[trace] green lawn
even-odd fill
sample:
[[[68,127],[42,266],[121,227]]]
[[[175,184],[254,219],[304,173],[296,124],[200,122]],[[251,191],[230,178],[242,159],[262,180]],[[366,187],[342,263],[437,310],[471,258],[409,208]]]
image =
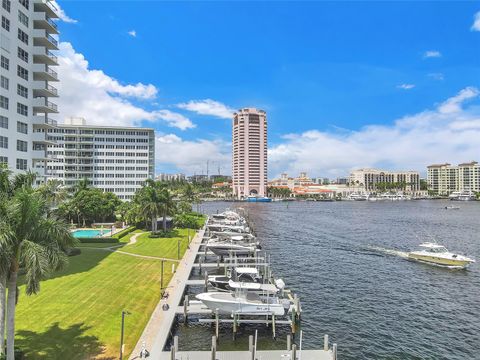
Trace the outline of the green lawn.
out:
[[[25,285],[20,286],[20,295],[17,311],[17,345],[25,351],[28,359],[69,359],[73,360],[94,359],[117,359],[119,349],[121,314],[122,308],[132,313],[126,319],[125,343],[127,355],[132,351],[160,297],[159,279],[160,273],[160,261],[146,259],[100,250],[82,248],[82,254],[71,258],[67,269],[58,273],[52,278],[41,283],[41,290],[38,295],[25,296]],[[170,280],[171,263],[165,263],[165,283]]]
[[[162,257],[174,259],[177,259],[178,245],[180,240],[180,256],[181,258],[187,249],[188,241],[188,229],[173,229],[171,237],[167,238],[150,238],[150,232],[146,232],[137,237],[137,243],[126,246],[121,249],[122,251],[142,255]],[[195,230],[189,230],[191,240],[195,234]]]

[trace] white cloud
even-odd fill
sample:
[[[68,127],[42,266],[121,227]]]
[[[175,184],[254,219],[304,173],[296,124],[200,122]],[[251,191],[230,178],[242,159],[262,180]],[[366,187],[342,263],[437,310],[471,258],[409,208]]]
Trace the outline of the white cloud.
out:
[[[416,86],[413,84],[400,84],[402,85],[398,85],[397,88],[405,90],[409,90],[414,88]]]
[[[438,162],[458,163],[478,159],[480,155],[480,108],[476,106],[465,107],[465,101],[478,97],[480,93],[477,88],[467,87],[432,110],[426,110],[417,114],[406,116],[396,121],[391,125],[375,125],[367,126],[357,131],[345,132],[333,132],[313,130],[298,134],[290,134],[285,136],[282,143],[272,146],[269,150],[269,167],[272,175],[276,176],[285,171],[293,175],[303,171],[309,172],[311,176],[325,176],[334,177],[347,175],[352,169],[364,167],[375,167],[402,170],[415,170],[425,173],[427,165]]]
[[[90,69],[89,64],[83,55],[76,52],[69,42],[60,42],[59,65],[58,70],[60,82],[55,85],[59,88],[59,98],[54,100],[59,104],[60,119],[67,117],[84,117],[88,123],[94,124],[128,126],[137,125],[143,120],[152,122],[161,121],[170,126],[184,130],[195,126],[188,118],[168,110],[147,110],[133,103],[132,100],[139,100],[144,102],[148,100],[154,102],[157,92],[156,87],[150,84],[146,85],[141,83],[124,85],[115,79],[107,75],[103,71]]]
[[[430,51],[425,51],[423,57],[426,58],[438,58],[442,56],[443,55],[439,52],[441,51],[433,50],[428,50]]]
[[[474,16],[474,22],[471,27],[471,31],[480,31],[480,11],[478,11]]]
[[[439,80],[440,81],[444,80],[444,74],[442,73],[429,73],[428,76],[429,77],[435,80]]]
[[[136,37],[137,35],[137,34],[135,30],[131,30],[127,32],[129,36],[130,35],[132,37]]]
[[[210,174],[217,173],[219,167],[222,174],[231,173],[231,145],[223,140],[210,140],[200,139],[193,141],[189,140],[185,140],[174,134],[164,134],[157,137],[156,142],[156,161],[160,171],[165,167],[175,167],[180,171],[189,174],[206,174],[206,162],[209,161],[210,170]]]
[[[221,118],[231,119],[235,110],[222,103],[215,101],[211,99],[205,99],[203,100],[192,100],[186,103],[177,104],[177,107],[203,115],[210,115]]]
[[[77,20],[72,18],[67,15],[64,10],[60,7],[56,0],[52,1],[53,6],[57,9],[57,13],[59,17],[60,20],[67,23],[76,23],[79,21]]]

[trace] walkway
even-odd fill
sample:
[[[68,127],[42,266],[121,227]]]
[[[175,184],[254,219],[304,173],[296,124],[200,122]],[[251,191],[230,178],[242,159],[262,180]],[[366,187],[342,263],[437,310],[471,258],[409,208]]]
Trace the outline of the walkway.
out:
[[[203,239],[205,230],[203,229],[197,232],[185,254],[178,266],[177,270],[170,281],[168,293],[170,297],[160,300],[130,357],[130,360],[138,359],[144,341],[147,349],[150,351],[150,359],[159,359],[161,355],[166,342],[169,337],[170,331],[175,318],[177,307],[183,296],[185,287],[193,266],[197,254]],[[161,308],[165,303],[169,305],[169,309],[165,311]]]

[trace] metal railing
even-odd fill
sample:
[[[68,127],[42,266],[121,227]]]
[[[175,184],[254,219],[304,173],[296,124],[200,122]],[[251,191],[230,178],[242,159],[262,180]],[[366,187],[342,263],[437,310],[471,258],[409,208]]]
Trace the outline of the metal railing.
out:
[[[50,35],[48,34],[46,34],[47,39],[53,44],[56,46],[54,47],[58,47],[58,41]]]
[[[58,27],[58,26],[51,18],[47,17],[46,16],[46,20],[53,28],[57,29]]]
[[[57,72],[56,72],[53,70],[47,67],[46,71],[48,74],[56,79],[58,79],[58,75]]]
[[[54,87],[50,85],[47,85],[47,90],[53,94],[57,96],[58,94],[58,90]]]
[[[46,106],[50,109],[56,111],[58,111],[58,106],[55,104],[51,102],[47,101],[46,102]]]

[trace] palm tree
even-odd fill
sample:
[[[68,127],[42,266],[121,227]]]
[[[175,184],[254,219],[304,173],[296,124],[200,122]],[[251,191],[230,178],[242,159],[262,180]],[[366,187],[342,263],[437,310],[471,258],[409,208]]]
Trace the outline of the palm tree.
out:
[[[18,273],[20,266],[25,270],[26,291],[27,295],[36,294],[40,289],[40,281],[45,278],[52,272],[60,269],[67,264],[66,248],[74,244],[75,240],[70,234],[67,223],[45,215],[48,209],[48,203],[39,191],[33,190],[28,181],[13,182],[16,185],[23,184],[4,205],[5,213],[0,220],[0,247],[2,255],[2,273],[8,268],[7,291],[8,289],[6,322],[7,332],[7,360],[14,360],[15,311],[18,297],[17,288]]]
[[[160,206],[161,212],[163,219],[163,231],[167,231],[166,220],[167,215],[171,215],[175,212],[176,206],[174,198],[174,194],[169,190],[167,186],[161,186],[158,190],[160,202]]]
[[[189,183],[188,183],[183,187],[182,192],[182,198],[186,201],[192,204],[196,204],[197,206],[197,213],[198,211],[199,197],[197,192],[193,186]]]
[[[57,179],[51,179],[38,188],[39,190],[48,203],[49,207],[49,212],[57,208],[59,204],[63,202],[67,198],[68,194],[63,184],[63,182]]]
[[[161,211],[161,204],[159,191],[158,186],[153,180],[147,178],[146,185],[139,191],[141,191],[139,200],[141,205],[142,211],[146,218],[151,218],[151,230],[153,234],[157,229],[157,218]]]

